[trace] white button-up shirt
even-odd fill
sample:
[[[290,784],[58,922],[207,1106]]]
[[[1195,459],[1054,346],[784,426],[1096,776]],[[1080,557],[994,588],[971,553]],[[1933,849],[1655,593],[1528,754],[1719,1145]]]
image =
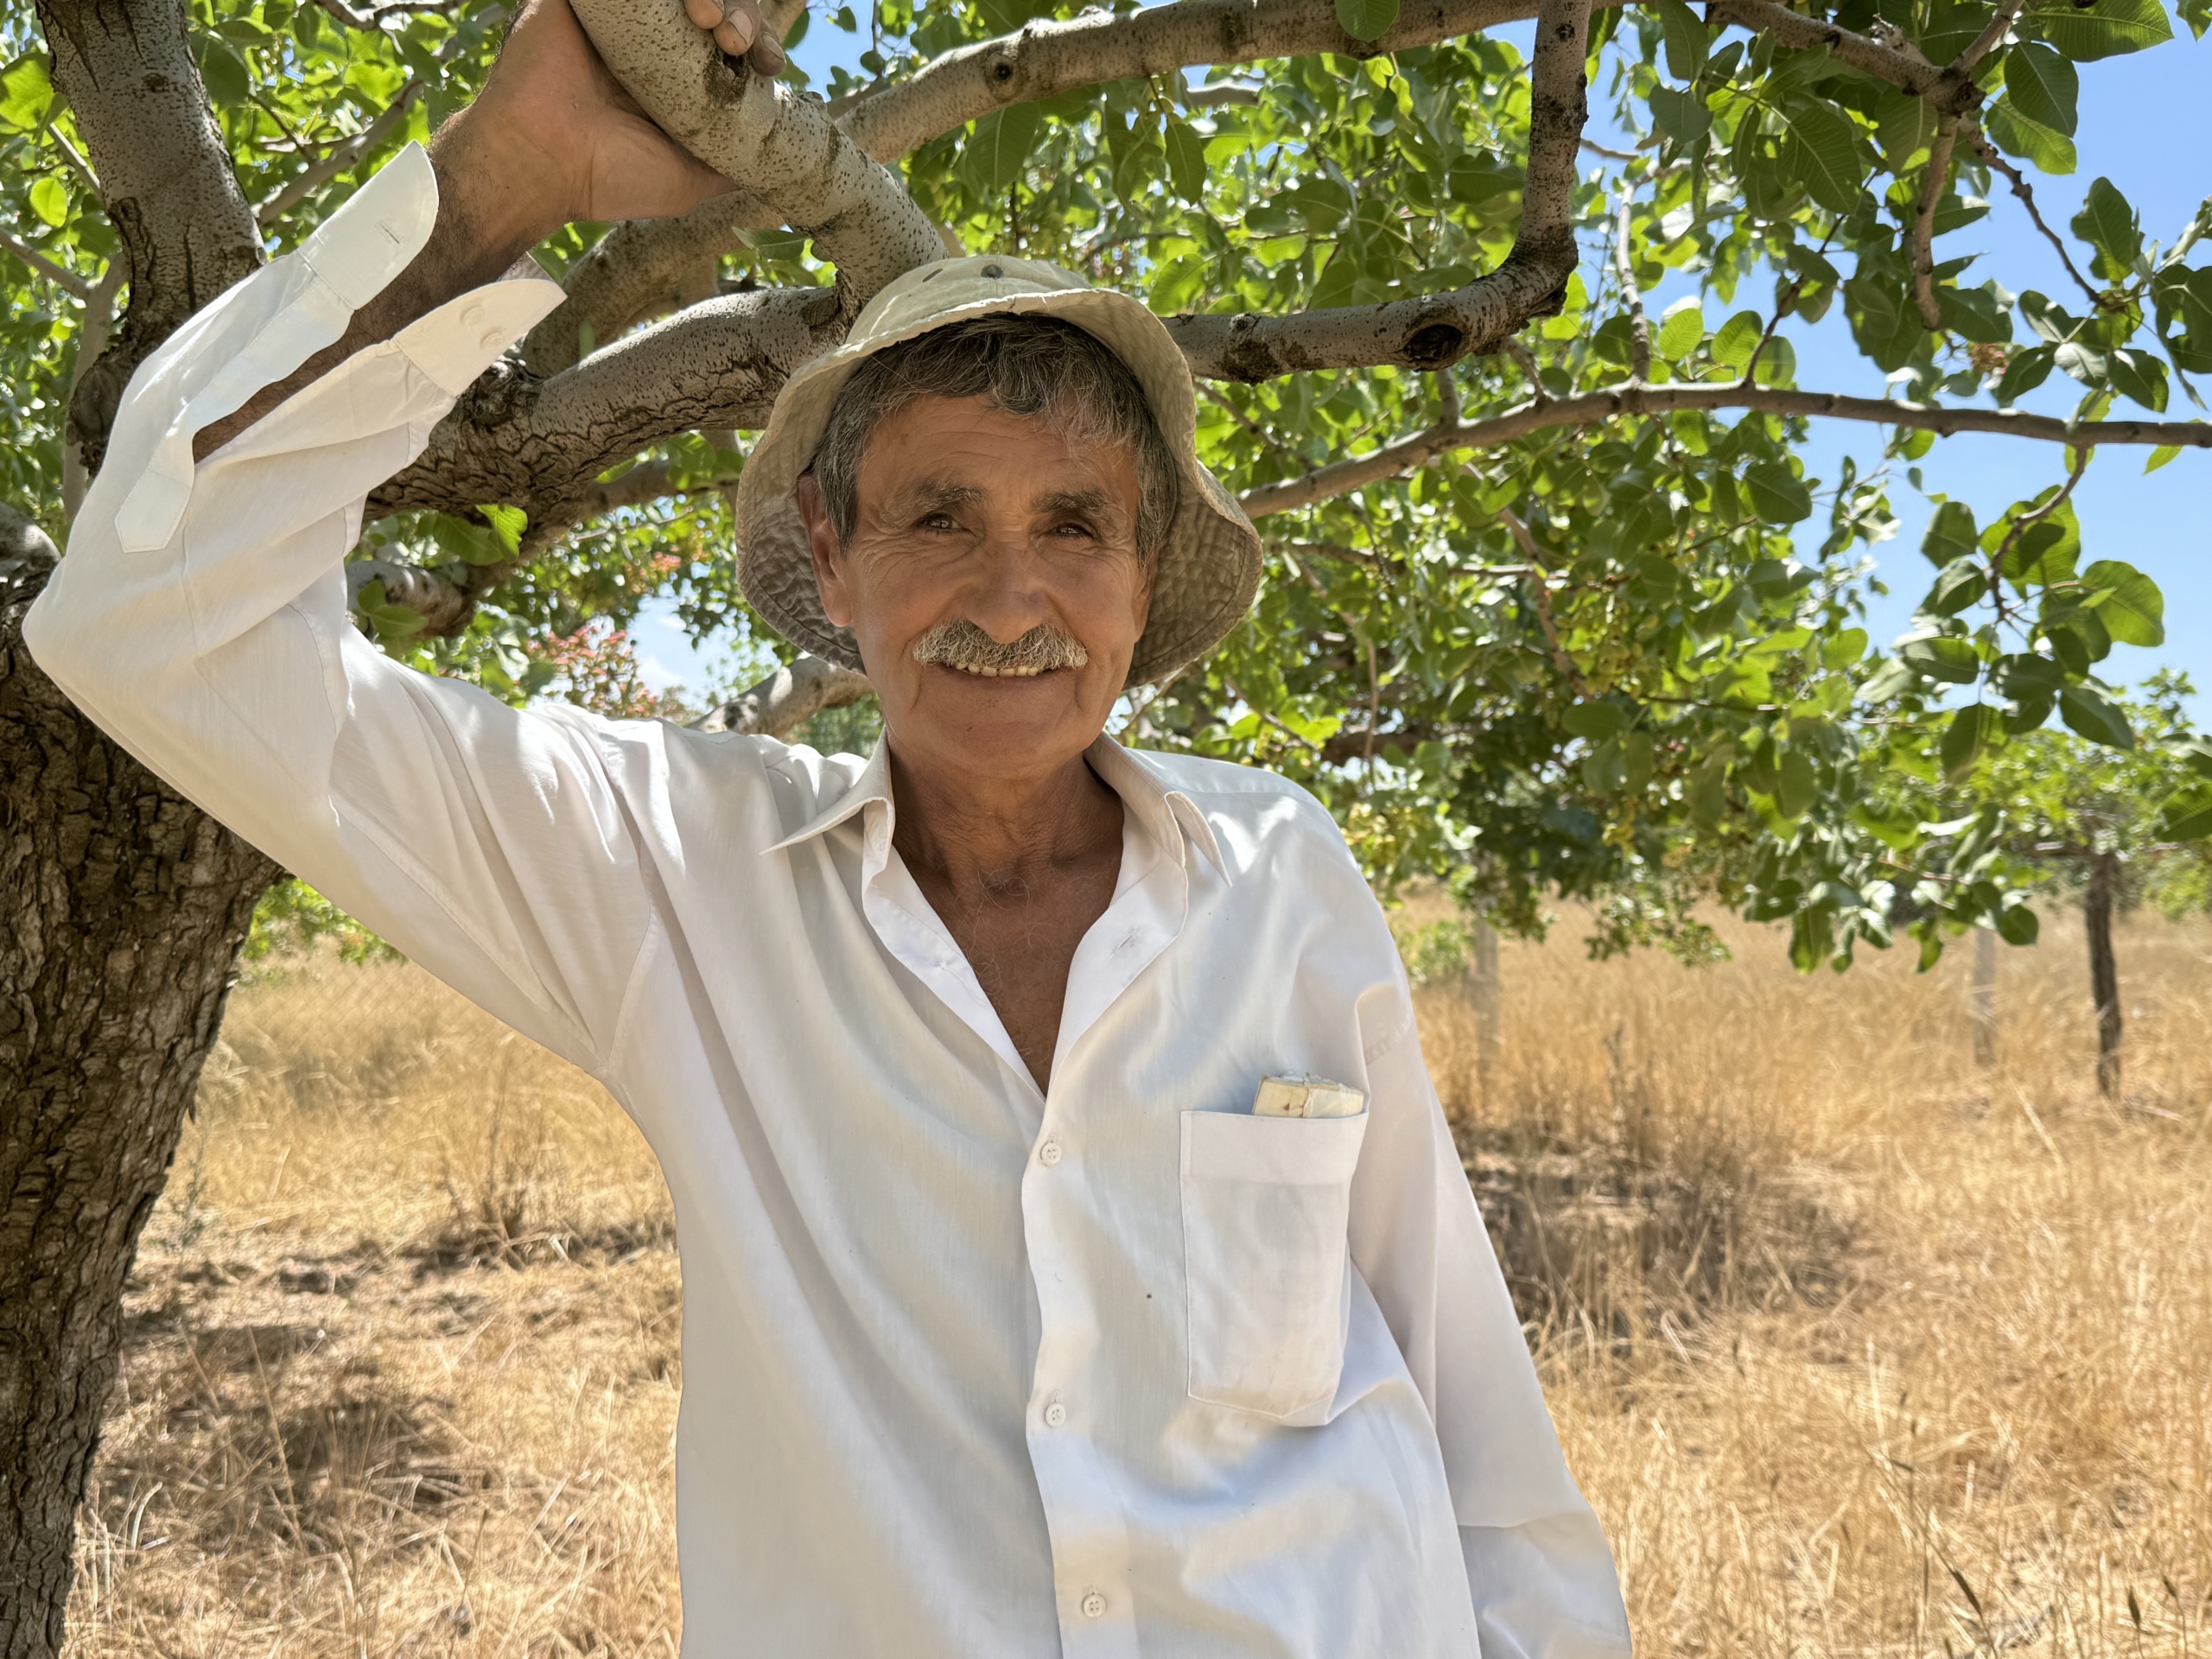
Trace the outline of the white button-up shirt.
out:
[[[502,283],[463,297],[342,365],[198,466],[192,435],[325,346],[425,242],[436,206],[428,162],[410,149],[315,235],[194,318],[134,376],[65,561],[24,627],[35,658],[105,729],[172,783],[485,1007],[601,1078],[651,1141],[672,1191],[685,1290],[677,1506],[687,1653],[943,1659],[1332,1659],[1622,1655],[1628,1636],[1606,1543],[1566,1469],[1517,1322],[1422,1062],[1406,981],[1380,911],[1325,810],[1270,773],[1097,742],[1089,761],[1126,809],[1117,888],[1073,958],[1047,1091],[1039,1091],[974,973],[895,851],[886,762],[548,706],[518,711],[477,690],[395,665],[350,626],[341,570],[371,488],[416,457],[456,394],[560,297],[543,282]],[[1304,1072],[1363,1091],[1363,1114],[1313,1120],[1252,1115],[1262,1077]]]

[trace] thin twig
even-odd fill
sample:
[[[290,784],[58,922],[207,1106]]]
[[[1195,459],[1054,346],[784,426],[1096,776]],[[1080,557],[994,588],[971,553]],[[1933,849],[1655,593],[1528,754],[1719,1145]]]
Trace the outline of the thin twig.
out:
[[[1403,474],[1449,451],[1489,448],[1548,429],[1598,425],[1614,418],[1693,410],[1745,409],[1793,416],[1846,419],[1950,435],[1962,432],[1986,432],[2073,445],[2171,446],[2212,450],[2212,422],[2114,420],[2079,423],[2007,410],[1928,404],[1752,385],[1739,381],[1715,385],[1622,385],[1521,405],[1499,415],[1411,435],[1364,454],[1324,467],[1297,478],[1255,487],[1239,498],[1246,513],[1254,518],[1307,507],[1368,484]]]
[[[1774,314],[1747,360],[1739,379],[1745,384],[1755,384],[1757,368],[1770,344],[1776,336],[1781,323],[1790,314],[1808,276],[1808,272],[1800,270],[1777,296]],[[1823,256],[1840,227],[1840,221],[1834,221],[1816,251]]]
[[[1535,570],[1529,582],[1532,601],[1555,665],[1585,701],[1594,700],[1595,694],[1580,670],[1563,649],[1552,613],[1548,580],[1541,553],[1525,522],[1509,509],[1500,508],[1496,515],[1509,528]]]
[[[1534,401],[1540,405],[1548,400],[1548,395],[1541,379],[1538,364],[1533,353],[1516,338],[1510,338],[1502,343],[1502,352],[1519,367],[1529,379]]]
[[[1983,160],[2005,177],[2012,191],[2024,207],[2032,223],[2055,250],[2065,270],[2094,307],[2104,309],[2124,308],[2126,302],[2094,287],[2075,266],[2063,241],[2042,218],[2035,201],[2032,190],[2021,171],[2003,156],[1976,123],[1965,124],[1969,140]]]
[[[94,285],[3,230],[0,230],[0,245],[13,254],[38,275],[43,276],[77,297],[89,302],[95,293]]]
[[[1989,561],[1989,594],[2001,617],[2005,609],[2001,583],[2005,562],[2013,546],[2029,529],[2050,518],[2068,500],[2083,475],[2094,454],[2094,448],[2083,445],[2072,450],[2073,462],[2067,480],[2050,501],[2016,519]]]
[[[1630,383],[1639,385],[1649,383],[1652,364],[1649,330],[1640,290],[1635,279],[1630,243],[1633,195],[1632,189],[1624,189],[1618,214],[1615,253],[1616,269],[1630,318]]]
[[[264,226],[299,203],[326,181],[352,167],[405,120],[410,104],[425,91],[425,82],[412,78],[366,128],[334,146],[275,192],[255,209],[257,221]]]
[[[105,203],[105,194],[93,170],[86,160],[50,122],[45,135],[84,188],[97,199]]]

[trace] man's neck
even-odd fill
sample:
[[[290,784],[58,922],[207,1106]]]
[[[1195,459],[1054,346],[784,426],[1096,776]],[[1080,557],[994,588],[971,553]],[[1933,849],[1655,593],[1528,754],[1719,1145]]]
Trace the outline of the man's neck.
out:
[[[926,887],[941,884],[966,906],[1002,900],[1014,893],[1047,891],[1054,874],[1105,857],[1117,858],[1122,829],[1121,801],[1079,754],[1047,773],[1031,777],[966,778],[902,763],[896,738],[888,739],[891,783],[896,808],[894,841],[902,857]]]

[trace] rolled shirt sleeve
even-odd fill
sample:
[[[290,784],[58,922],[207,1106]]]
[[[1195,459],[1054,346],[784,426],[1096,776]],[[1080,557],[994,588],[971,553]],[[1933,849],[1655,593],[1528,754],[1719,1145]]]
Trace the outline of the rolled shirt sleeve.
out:
[[[1375,1011],[1374,1026],[1389,1033],[1367,1052],[1370,1122],[1354,1181],[1351,1228],[1351,1258],[1370,1287],[1432,1412],[1451,1491],[1484,1659],[1619,1659],[1631,1646],[1617,1572],[1601,1526],[1570,1475],[1516,1314],[1420,1050],[1408,992],[1401,979]]]
[[[200,463],[192,460],[193,438],[343,335],[354,310],[397,277],[428,241],[438,207],[435,175],[421,148],[410,145],[308,238],[200,312],[136,372],[118,410],[106,461],[72,531],[68,553],[23,624],[32,657],[87,715],[162,778],[436,973],[533,1038],[596,1071],[648,918],[638,854],[589,717],[570,710],[517,711],[478,689],[410,671],[383,656],[350,623],[342,567],[372,489],[415,460],[459,393],[563,296],[550,281],[501,282],[461,296],[320,378]]]

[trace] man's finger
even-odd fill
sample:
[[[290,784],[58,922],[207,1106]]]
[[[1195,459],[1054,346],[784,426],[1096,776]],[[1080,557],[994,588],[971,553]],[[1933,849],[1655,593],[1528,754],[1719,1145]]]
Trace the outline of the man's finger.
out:
[[[713,30],[723,21],[723,10],[719,0],[684,0],[684,10],[689,19],[697,27],[703,30]]]

